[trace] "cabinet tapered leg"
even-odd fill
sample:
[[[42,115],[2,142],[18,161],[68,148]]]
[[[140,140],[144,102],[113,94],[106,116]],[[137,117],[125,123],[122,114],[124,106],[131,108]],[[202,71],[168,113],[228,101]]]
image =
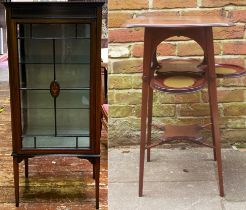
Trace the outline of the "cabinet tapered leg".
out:
[[[26,158],[24,159],[25,171],[25,178],[28,178],[29,173],[28,162],[28,158]]]
[[[15,193],[15,197],[16,207],[19,207],[19,169],[18,158],[14,157],[13,156],[13,161],[14,177],[14,181]]]
[[[100,158],[97,158],[94,164],[95,166],[95,182],[96,198],[96,209],[99,209],[99,188],[100,172]]]

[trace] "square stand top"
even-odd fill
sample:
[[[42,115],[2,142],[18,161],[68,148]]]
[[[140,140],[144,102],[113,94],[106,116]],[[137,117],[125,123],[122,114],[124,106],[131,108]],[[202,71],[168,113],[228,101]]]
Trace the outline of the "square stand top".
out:
[[[136,18],[130,20],[123,25],[125,27],[162,27],[166,28],[183,27],[225,27],[232,26],[235,24],[228,18],[227,18],[219,16],[155,16],[149,15],[151,16],[146,15],[148,16],[140,16]]]

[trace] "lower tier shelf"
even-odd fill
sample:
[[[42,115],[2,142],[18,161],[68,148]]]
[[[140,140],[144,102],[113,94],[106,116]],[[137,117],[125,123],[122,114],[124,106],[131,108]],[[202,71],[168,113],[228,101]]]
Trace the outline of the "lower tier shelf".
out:
[[[202,135],[201,131],[209,125],[200,126],[202,125],[166,125],[164,126],[154,125],[152,126],[156,127],[161,130],[165,132],[164,133],[162,137],[160,142],[155,143],[147,145],[146,148],[147,149],[173,141],[190,141],[194,143],[200,144],[209,147],[214,147],[202,142],[205,140],[203,136]]]

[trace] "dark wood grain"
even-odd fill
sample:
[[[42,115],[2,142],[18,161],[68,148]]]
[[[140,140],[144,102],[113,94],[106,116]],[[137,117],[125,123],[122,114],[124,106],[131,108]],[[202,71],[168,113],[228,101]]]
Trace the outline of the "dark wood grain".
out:
[[[91,1],[81,0],[83,1],[67,2],[52,2],[28,3],[14,2],[10,3],[6,1],[2,1],[6,7],[7,15],[8,40],[9,56],[10,93],[11,104],[12,130],[13,159],[16,206],[19,206],[19,163],[23,160],[25,160],[26,177],[28,177],[28,159],[37,156],[57,155],[62,156],[75,156],[80,158],[87,159],[94,165],[95,186],[96,208],[99,208],[99,187],[100,153],[101,121],[101,54],[101,33],[102,11],[101,6],[105,1],[95,0]],[[90,38],[90,109],[90,146],[87,148],[49,148],[45,149],[25,148],[22,147],[22,130],[21,109],[20,85],[18,47],[17,38],[17,24],[26,24],[24,23],[55,24],[80,24],[85,23],[91,25]],[[51,9],[58,8],[55,13]],[[58,91],[56,94],[53,90],[54,96],[58,96]],[[28,10],[26,14],[23,9]]]
[[[208,82],[209,97],[210,110],[212,126],[213,144],[214,159],[217,161],[217,166],[219,181],[219,188],[220,196],[224,196],[224,192],[222,170],[220,134],[218,119],[219,116],[218,111],[217,97],[216,80],[214,57],[213,37],[212,30],[212,26],[228,26],[232,25],[228,19],[221,18],[207,17],[180,18],[172,17],[139,17],[128,22],[124,26],[131,27],[145,27],[144,40],[143,72],[142,93],[141,122],[140,153],[139,176],[139,197],[143,196],[144,165],[145,157],[145,151],[147,148],[147,161],[150,161],[150,150],[153,146],[151,142],[152,111],[153,93],[152,88],[164,91],[163,86],[163,78],[160,78],[166,74],[162,72],[155,76],[155,72],[162,68],[158,62],[156,56],[156,51],[159,44],[171,37],[176,36],[183,36],[188,37],[198,43],[204,52],[204,56],[203,60],[199,65],[204,67],[201,71],[197,71],[197,66],[193,67],[193,71],[197,74],[199,74],[198,85],[195,87],[191,87],[181,90],[185,93],[191,92],[199,89],[202,87]],[[172,72],[175,76],[184,73],[184,71]],[[169,88],[164,87],[166,91]],[[154,145],[159,145],[158,143]]]

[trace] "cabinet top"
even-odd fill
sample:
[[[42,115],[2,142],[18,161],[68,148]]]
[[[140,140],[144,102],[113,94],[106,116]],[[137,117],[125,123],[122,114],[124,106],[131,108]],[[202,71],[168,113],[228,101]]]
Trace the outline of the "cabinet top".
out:
[[[15,19],[32,18],[50,19],[65,18],[73,18],[77,19],[86,18],[99,18],[98,13],[96,9],[102,7],[106,0],[48,0],[0,0],[0,3],[3,3],[6,8],[8,9],[9,15],[7,15],[7,18]]]
[[[104,3],[108,0],[0,0],[0,3],[9,4],[14,3],[14,4],[18,3],[22,4],[20,3],[70,3],[68,4],[73,3]]]

